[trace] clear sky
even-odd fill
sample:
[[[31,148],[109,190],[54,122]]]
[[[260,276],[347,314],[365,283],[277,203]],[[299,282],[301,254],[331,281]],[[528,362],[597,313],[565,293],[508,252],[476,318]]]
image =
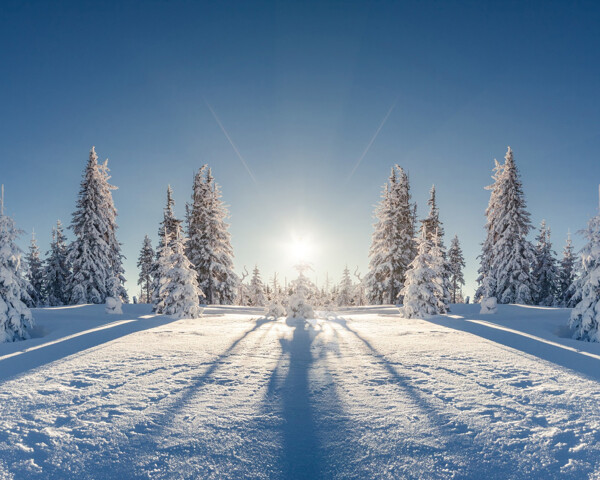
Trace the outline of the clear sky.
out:
[[[561,251],[568,228],[577,232],[597,210],[600,161],[600,2],[488,2],[478,1],[330,2],[190,1],[48,2],[3,0],[0,5],[0,181],[6,185],[6,208],[28,235],[34,227],[43,251],[47,250],[51,228],[58,217],[68,224],[90,148],[94,144],[101,159],[109,157],[116,206],[130,292],[137,291],[135,262],[145,233],[156,242],[167,184],[172,184],[180,217],[190,196],[194,172],[204,163],[210,164],[229,207],[236,267],[259,265],[266,279],[276,270],[289,277],[292,260],[286,247],[295,235],[308,235],[315,248],[312,257],[320,283],[327,271],[337,280],[345,264],[366,271],[372,224],[372,209],[394,162],[409,170],[413,195],[424,217],[429,188],[435,183],[447,238],[458,233],[467,258],[467,294],[472,294],[489,193],[482,188],[489,183],[494,158],[502,159],[508,144],[513,148],[534,224],[545,218],[552,229],[556,251]],[[239,157],[211,112],[209,104],[239,152]],[[244,167],[241,158],[248,164],[255,181]]]

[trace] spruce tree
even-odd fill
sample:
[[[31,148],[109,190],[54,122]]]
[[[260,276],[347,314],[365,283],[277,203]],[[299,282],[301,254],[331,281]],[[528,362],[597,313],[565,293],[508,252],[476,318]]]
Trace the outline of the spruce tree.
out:
[[[249,287],[249,294],[250,306],[265,306],[267,302],[265,292],[265,287],[262,281],[258,267],[255,265]]]
[[[503,166],[496,165],[494,178],[495,182],[490,188],[492,192],[486,214],[488,221],[486,225],[487,237],[483,247],[479,280],[480,286],[477,295],[479,299],[483,295],[497,298],[498,303],[512,303],[533,304],[535,299],[536,287],[531,268],[535,258],[534,249],[527,237],[532,228],[518,171],[513,158],[512,151],[509,146]]]
[[[376,222],[369,254],[369,272],[365,279],[369,301],[373,304],[394,303],[404,283],[407,269],[416,254],[414,241],[415,229],[415,209],[411,201],[410,189],[408,176],[400,166],[396,165],[392,168],[388,181],[383,188],[380,202],[375,211]]]
[[[341,306],[341,307],[353,305],[354,303],[354,287],[347,264],[343,272],[341,281],[339,283],[336,301],[337,306]]]
[[[161,256],[159,260],[161,264],[160,273],[157,301],[154,305],[154,311],[159,314],[164,314],[179,318],[198,318],[202,313],[202,309],[199,304],[199,298],[203,295],[197,284],[196,274],[191,263],[185,254],[183,239],[178,235],[168,243],[165,238],[166,245],[161,251]]]
[[[577,272],[576,265],[576,260],[573,249],[571,235],[569,232],[563,252],[563,256],[560,262],[558,288],[558,302],[560,306],[566,307],[570,308],[574,306],[574,297],[576,277]]]
[[[535,253],[535,259],[532,272],[536,287],[535,301],[539,305],[552,306],[557,304],[558,286],[558,278],[559,274],[557,266],[557,263],[550,239],[550,230],[546,225],[545,220],[541,222],[539,234],[536,238],[537,242]]]
[[[210,168],[205,164],[196,174],[194,181],[192,200],[187,209],[187,230],[189,241],[187,245],[187,254],[197,273],[198,283],[205,296],[207,304],[234,304],[239,280],[233,269],[233,251],[230,238],[229,227],[225,220],[228,216],[228,212],[221,199],[220,187],[214,180]]]
[[[166,205],[163,211],[163,219],[160,223],[158,234],[159,236],[159,244],[157,248],[157,256],[164,245],[165,237],[165,231],[166,233],[166,239],[167,243],[171,243],[175,238],[182,235],[182,220],[175,218],[174,208],[175,202],[173,198],[173,192],[172,187],[168,184]]]
[[[450,281],[452,301],[454,304],[462,302],[462,293],[461,286],[465,285],[463,270],[465,266],[465,261],[458,237],[455,235],[452,240],[450,248],[448,252],[448,262],[450,274]]]
[[[28,305],[31,308],[44,306],[46,303],[46,294],[43,263],[41,259],[39,249],[35,237],[35,233],[32,233],[29,249],[27,255],[25,256],[26,272],[26,278],[28,285],[28,292],[30,301]]]
[[[443,301],[443,264],[440,257],[432,255],[433,243],[423,231],[418,241],[418,251],[417,255],[411,264],[406,276],[405,286],[400,293],[404,299],[403,307],[399,310],[405,318],[425,318],[447,312],[447,308]]]
[[[59,219],[56,226],[52,230],[52,239],[45,263],[44,272],[48,304],[51,306],[60,306],[68,304],[70,297],[69,287],[70,269],[66,240],[63,230],[62,224]]]
[[[152,298],[153,282],[153,274],[155,262],[154,261],[154,251],[152,247],[151,241],[147,234],[145,235],[142,247],[138,259],[137,265],[140,271],[138,280],[138,284],[141,288],[141,293],[139,303],[150,303]]]
[[[29,338],[28,328],[33,327],[33,317],[29,309],[22,299],[27,297],[27,282],[19,275],[22,253],[15,241],[22,232],[18,230],[13,219],[4,213],[3,197],[0,202],[0,343],[14,341]]]
[[[581,251],[581,264],[582,268],[581,275],[576,281],[575,298],[581,298],[571,313],[569,324],[574,331],[573,337],[580,340],[600,342],[600,213],[589,221],[587,229],[582,232],[587,239],[587,243]]]
[[[110,176],[106,161],[102,164],[98,164],[95,150],[92,146],[79,193],[76,210],[73,214],[71,227],[77,239],[70,245],[69,253],[72,269],[69,284],[71,294],[70,303],[74,304],[95,303],[104,303],[110,293],[115,277],[118,281],[116,294],[124,300],[128,300],[127,293],[123,285],[125,281],[120,245],[116,238],[116,213],[111,192],[117,188],[108,183]]]

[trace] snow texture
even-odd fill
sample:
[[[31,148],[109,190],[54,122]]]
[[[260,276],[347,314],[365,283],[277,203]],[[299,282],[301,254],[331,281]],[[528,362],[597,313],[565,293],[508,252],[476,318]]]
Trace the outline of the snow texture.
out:
[[[600,467],[600,344],[573,341],[564,325],[570,313],[567,309],[499,304],[497,316],[480,318],[477,305],[452,305],[453,314],[433,317],[429,320],[401,318],[393,307],[366,307],[343,309],[326,317],[290,326],[283,320],[264,319],[260,308],[223,307],[207,308],[205,318],[177,320],[151,314],[149,305],[124,305],[124,315],[106,316],[103,304],[36,309],[37,324],[29,341],[0,345],[0,479],[242,479],[441,479],[571,479],[596,478]]]

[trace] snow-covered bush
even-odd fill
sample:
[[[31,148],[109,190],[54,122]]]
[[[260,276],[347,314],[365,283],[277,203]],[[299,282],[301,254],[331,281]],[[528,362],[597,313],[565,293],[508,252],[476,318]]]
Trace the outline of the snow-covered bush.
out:
[[[306,299],[302,293],[298,293],[291,295],[288,301],[287,316],[291,318],[298,319],[310,319],[315,318],[313,307],[307,303]]]
[[[120,298],[111,297],[107,297],[106,300],[105,305],[106,305],[105,309],[106,313],[111,314],[121,314],[123,313],[122,308],[122,302]]]
[[[497,312],[497,301],[496,297],[486,297],[481,300],[481,303],[480,314],[496,314]]]
[[[286,315],[286,310],[280,302],[276,301],[270,304],[265,310],[265,318],[272,318],[276,319],[282,317]]]

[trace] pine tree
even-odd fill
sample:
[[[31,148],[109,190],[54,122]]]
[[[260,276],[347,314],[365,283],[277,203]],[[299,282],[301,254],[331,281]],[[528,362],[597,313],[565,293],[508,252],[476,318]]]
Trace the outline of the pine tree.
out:
[[[404,283],[407,269],[415,255],[415,245],[414,241],[415,227],[415,210],[411,200],[408,176],[400,166],[396,165],[392,169],[388,182],[384,185],[380,202],[375,211],[376,222],[369,254],[369,272],[366,278],[367,293],[369,300],[372,304],[394,303]]]
[[[196,318],[202,315],[202,309],[199,304],[199,299],[203,294],[197,283],[195,270],[185,254],[183,239],[178,235],[169,243],[165,237],[165,246],[161,251],[159,272],[163,275],[159,279],[158,293],[155,298],[154,311],[159,314],[164,314],[179,318]]]
[[[573,337],[580,340],[600,342],[600,213],[590,220],[587,229],[582,232],[588,241],[581,252],[582,272],[576,283],[575,297],[581,299],[571,313],[569,324],[574,331]]]
[[[216,183],[208,166],[204,165],[195,176],[191,205],[188,205],[187,226],[189,241],[187,245],[187,254],[197,273],[199,286],[206,296],[206,302],[210,304],[232,304],[235,300],[239,280],[233,269],[233,250],[230,239],[229,227],[225,220],[229,214],[221,199],[220,187]]]
[[[532,228],[518,171],[513,158],[512,150],[508,147],[504,165],[496,165],[494,178],[495,182],[490,188],[492,192],[486,214],[488,221],[486,225],[487,237],[483,247],[479,280],[480,288],[477,293],[478,298],[484,295],[497,298],[498,303],[513,303],[534,304],[536,285],[530,270],[535,258],[534,249],[526,237]]]
[[[539,305],[552,306],[557,304],[558,286],[558,278],[559,274],[557,266],[557,263],[550,239],[550,230],[546,225],[545,220],[541,222],[539,234],[536,238],[537,242],[535,253],[535,260],[533,266],[532,274],[537,288],[535,296],[536,303]]]
[[[249,292],[250,306],[265,306],[267,301],[266,298],[264,285],[262,281],[258,267],[255,265],[249,287]]]
[[[337,306],[350,306],[354,304],[354,286],[347,265],[344,269],[340,283],[338,287],[336,302]]]
[[[120,245],[116,238],[116,213],[111,192],[117,188],[108,183],[110,176],[106,161],[102,164],[98,164],[95,150],[92,146],[79,193],[76,210],[73,214],[71,227],[76,237],[69,250],[70,261],[72,265],[72,273],[69,281],[71,296],[70,300],[71,304],[96,303],[103,303],[110,294],[109,289],[115,277],[118,281],[117,295],[124,300],[128,300],[126,291],[123,285],[125,281]]]
[[[138,281],[138,283],[141,287],[141,293],[139,303],[150,303],[152,298],[153,283],[153,279],[152,275],[154,270],[154,251],[152,247],[150,238],[146,235],[145,235],[141,251],[138,259],[137,266],[140,270]]]
[[[576,261],[573,249],[570,232],[568,235],[566,244],[563,251],[563,256],[560,263],[559,272],[558,301],[559,305],[570,308],[574,306],[574,293],[576,278]]]
[[[46,294],[44,274],[43,264],[40,255],[35,236],[33,232],[28,253],[25,257],[26,271],[26,278],[28,285],[28,291],[30,302],[27,306],[31,308],[44,306],[46,303]]]
[[[45,285],[48,303],[51,306],[59,306],[68,304],[70,297],[69,287],[70,269],[67,250],[66,239],[64,235],[61,221],[59,219],[56,226],[52,230],[52,241],[47,256],[44,269]]]
[[[17,228],[13,219],[4,214],[3,197],[0,201],[0,343],[14,341],[29,338],[28,328],[33,327],[33,318],[30,310],[22,300],[28,296],[26,291],[27,283],[19,274],[21,258],[22,253],[16,243],[17,238],[21,232]]]
[[[404,296],[404,302],[400,312],[406,318],[425,318],[447,312],[446,306],[442,300],[444,294],[443,289],[443,264],[440,257],[431,254],[434,247],[433,242],[429,240],[424,231],[418,241],[418,252],[407,273],[405,285],[400,294]]]
[[[450,280],[452,303],[462,303],[462,293],[461,286],[465,285],[463,270],[465,266],[465,261],[458,237],[455,235],[452,240],[450,248],[448,252],[448,260],[450,275],[449,281]]]
[[[166,205],[163,211],[163,219],[160,224],[158,233],[159,237],[159,244],[157,248],[157,255],[164,246],[165,232],[166,234],[167,243],[171,243],[176,238],[182,235],[182,220],[175,218],[174,209],[175,202],[173,199],[173,192],[172,187],[168,184],[167,193],[167,198]]]

